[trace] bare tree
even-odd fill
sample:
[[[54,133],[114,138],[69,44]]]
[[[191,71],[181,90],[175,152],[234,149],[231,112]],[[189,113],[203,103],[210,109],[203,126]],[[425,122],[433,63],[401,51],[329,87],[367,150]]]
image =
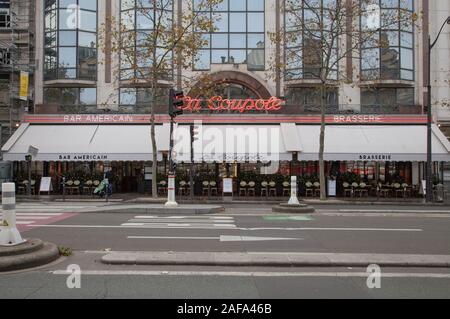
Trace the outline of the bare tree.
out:
[[[376,0],[285,0],[285,5],[283,10],[285,14],[285,25],[279,33],[268,33],[271,41],[278,44],[285,44],[285,61],[272,61],[273,72],[284,73],[286,79],[289,64],[300,60],[303,66],[301,74],[301,79],[309,79],[318,81],[317,88],[320,95],[320,106],[321,122],[319,148],[319,173],[321,189],[320,195],[321,201],[326,199],[326,186],[324,155],[328,89],[337,87],[342,83],[355,83],[354,73],[340,67],[347,58],[360,59],[360,50],[366,43],[370,42],[381,47],[386,46],[385,39],[376,37],[381,30],[398,29],[398,24],[411,24],[417,19],[416,15],[410,15],[401,11],[381,10]],[[289,44],[302,43],[301,48],[290,50],[286,49]],[[367,58],[364,63],[379,62],[379,57],[372,60]],[[355,78],[360,79],[360,74]],[[404,2],[409,0],[399,0]]]
[[[121,71],[120,76],[122,80],[126,79],[129,84],[149,89],[151,98],[149,103],[151,115],[151,136],[153,159],[152,172],[153,176],[152,187],[153,197],[157,197],[157,148],[155,132],[155,109],[158,104],[158,97],[168,97],[167,89],[175,86],[173,73],[176,68],[191,69],[195,61],[198,50],[209,43],[202,37],[200,32],[209,32],[214,29],[213,24],[213,18],[202,13],[211,7],[219,4],[224,0],[195,0],[195,9],[190,1],[187,8],[183,8],[181,16],[174,13],[174,0],[137,0],[134,7],[134,1],[123,0],[121,6],[130,6],[131,10],[122,10],[120,22],[113,18],[112,24],[112,30],[107,30],[111,36],[111,44],[107,43],[101,37],[100,42],[104,51],[109,49],[120,55]]]

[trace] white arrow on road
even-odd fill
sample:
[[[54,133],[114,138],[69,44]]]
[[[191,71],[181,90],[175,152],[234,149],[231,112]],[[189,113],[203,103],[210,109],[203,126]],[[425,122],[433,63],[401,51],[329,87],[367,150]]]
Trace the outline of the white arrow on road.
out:
[[[303,240],[303,238],[286,238],[264,237],[240,236],[227,236],[223,235],[219,237],[168,237],[146,236],[128,236],[127,239],[154,239],[161,240],[165,239],[184,240],[218,240],[221,242],[250,242],[255,241],[253,242],[260,241],[286,241]]]

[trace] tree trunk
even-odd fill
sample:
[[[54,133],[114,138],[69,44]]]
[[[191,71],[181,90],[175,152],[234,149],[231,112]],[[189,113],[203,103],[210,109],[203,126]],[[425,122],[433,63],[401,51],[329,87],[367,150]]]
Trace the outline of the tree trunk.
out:
[[[152,86],[152,93],[151,91],[152,96],[151,117],[151,130],[152,152],[152,177],[153,175],[152,182],[152,194],[153,198],[158,198],[157,185],[157,168],[158,164],[157,159],[157,154],[158,150],[157,149],[155,129],[155,106],[157,102],[157,97],[156,99],[157,91],[157,87],[155,81],[153,81]]]
[[[325,124],[326,102],[326,93],[325,86],[326,85],[322,84],[321,89],[321,106],[320,104],[321,111],[321,120],[319,152],[319,167],[320,189],[320,200],[326,200],[326,189],[325,166],[324,158],[325,138],[325,128],[326,122]]]

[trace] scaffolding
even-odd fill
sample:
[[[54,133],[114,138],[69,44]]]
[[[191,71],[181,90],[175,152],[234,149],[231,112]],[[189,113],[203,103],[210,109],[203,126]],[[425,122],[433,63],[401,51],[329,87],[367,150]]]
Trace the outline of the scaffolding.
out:
[[[27,101],[20,100],[20,76],[21,72],[27,72],[29,75],[29,83],[30,87],[29,92],[34,92],[32,87],[35,67],[34,62],[35,54],[34,50],[35,42],[35,0],[0,0],[0,38],[0,121],[1,127],[0,142],[2,146],[14,132],[21,120],[23,114],[32,104],[33,97],[29,96]],[[10,8],[5,8],[8,4]]]

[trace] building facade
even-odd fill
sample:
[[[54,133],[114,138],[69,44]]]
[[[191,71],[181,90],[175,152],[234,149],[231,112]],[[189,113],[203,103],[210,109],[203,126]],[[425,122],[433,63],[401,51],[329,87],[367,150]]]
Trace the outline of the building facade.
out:
[[[226,0],[214,7],[197,7],[202,0],[173,0],[151,1],[129,0],[35,0],[35,46],[36,66],[32,80],[33,106],[23,118],[27,126],[4,147],[4,154],[12,154],[9,159],[16,162],[15,172],[21,171],[19,160],[24,151],[14,150],[21,138],[40,132],[51,139],[59,125],[70,126],[73,133],[106,128],[104,134],[115,134],[110,127],[120,124],[123,135],[131,141],[134,134],[147,134],[137,127],[149,121],[151,95],[148,85],[139,79],[138,68],[143,68],[149,62],[135,57],[136,65],[124,59],[124,55],[114,49],[114,29],[144,35],[152,32],[156,18],[162,16],[168,23],[181,21],[184,13],[191,10],[210,17],[214,22],[214,29],[199,32],[205,41],[188,70],[171,62],[160,82],[162,88],[182,89],[188,97],[185,104],[185,115],[179,119],[179,127],[191,125],[201,120],[206,128],[219,128],[226,137],[223,127],[239,129],[253,127],[260,136],[260,129],[278,129],[280,137],[279,160],[273,173],[287,176],[295,173],[313,180],[317,170],[321,97],[321,57],[316,54],[317,39],[329,36],[326,29],[307,30],[305,24],[319,11],[323,20],[329,19],[329,1],[253,0]],[[364,37],[370,23],[362,17],[347,17],[346,34],[340,34],[330,45],[330,58],[337,60],[328,71],[325,94],[328,131],[325,149],[328,175],[335,177],[352,173],[365,181],[417,185],[424,179],[426,109],[427,105],[427,38],[436,36],[442,23],[450,14],[450,4],[446,1],[411,0],[360,0],[367,12],[376,8],[385,16],[398,16],[405,20],[380,26],[363,45],[355,45],[354,33]],[[102,171],[105,165],[112,165],[117,175],[129,177],[118,184],[117,189],[124,192],[136,192],[139,178],[149,179],[147,172],[150,158],[138,150],[130,149],[127,156],[114,156],[114,151],[99,145],[96,150],[67,141],[69,151],[35,162],[36,175],[61,176],[82,166],[84,170]],[[445,27],[432,57],[432,103],[434,119],[435,176],[442,181],[450,147],[444,136],[450,137],[450,27]],[[196,169],[202,174],[219,176],[242,175],[271,170],[272,159],[246,154],[225,159],[224,150],[208,158],[205,145],[200,145],[201,151],[194,150],[196,162],[204,162]],[[167,137],[167,98],[162,98],[155,109],[160,137]],[[196,80],[206,73],[214,89],[212,96],[198,96],[200,85]],[[157,141],[161,159],[161,176],[167,169],[167,141]],[[186,145],[185,157],[179,156],[180,165],[190,162],[190,148]],[[142,49],[137,35],[134,40],[134,50],[138,56]],[[348,8],[360,1],[344,0]],[[142,14],[143,8],[152,15]]]

